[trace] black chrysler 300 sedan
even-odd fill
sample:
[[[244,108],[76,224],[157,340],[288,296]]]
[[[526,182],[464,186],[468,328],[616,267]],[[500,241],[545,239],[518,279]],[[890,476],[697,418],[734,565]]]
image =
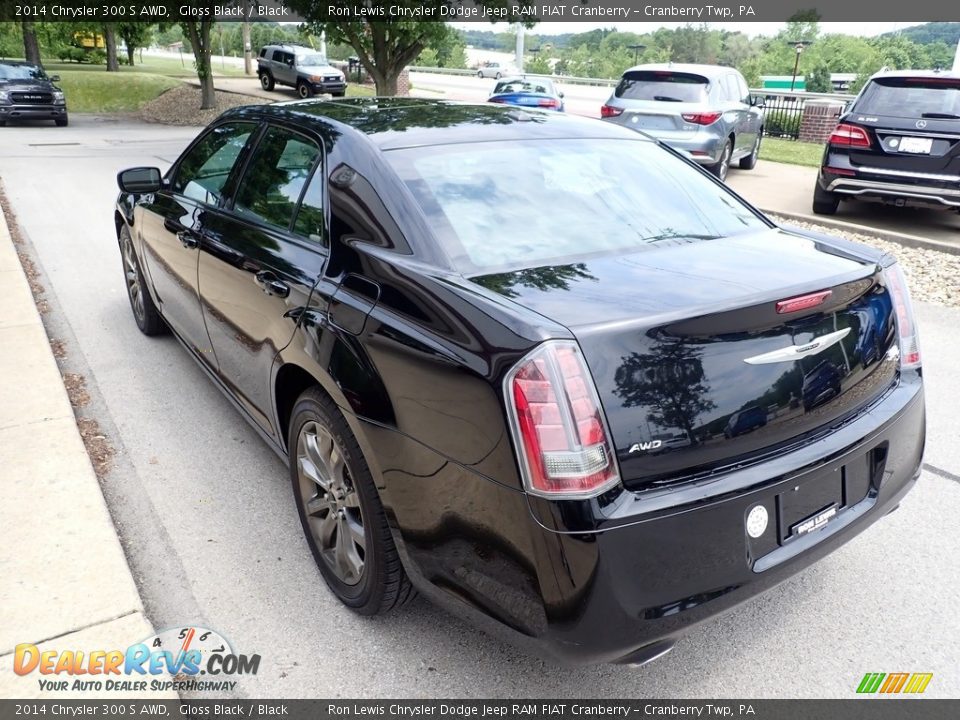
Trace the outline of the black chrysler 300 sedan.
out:
[[[925,433],[920,354],[905,278],[892,257],[841,239],[779,228],[698,167],[640,133],[597,121],[505,108],[396,98],[298,102],[230,110],[203,132],[166,173],[143,167],[121,172],[116,226],[134,318],[147,336],[170,330],[276,452],[288,460],[295,502],[319,570],[335,596],[362,614],[387,611],[419,591],[447,608],[562,661],[640,663],[664,653],[690,627],[771,587],[832,551],[896,507],[919,473]]]

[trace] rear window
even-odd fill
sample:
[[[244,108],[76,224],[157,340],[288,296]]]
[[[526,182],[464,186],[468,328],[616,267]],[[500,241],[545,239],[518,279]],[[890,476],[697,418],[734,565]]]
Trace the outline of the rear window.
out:
[[[641,100],[687,102],[703,102],[707,99],[708,79],[700,75],[668,71],[628,71],[623,77],[615,90],[615,97],[630,100]]]
[[[653,143],[643,140],[574,139],[477,143],[389,151],[385,155],[412,192],[457,268],[463,273],[552,264],[594,254],[628,252],[662,243],[684,243],[758,231],[769,226],[721,186]]]
[[[863,94],[856,105],[855,112],[900,117],[924,117],[948,119],[960,119],[960,80],[948,78],[880,78],[872,81],[864,90]]]
[[[498,82],[494,90],[493,94],[516,93],[530,93],[553,94],[553,88],[551,83],[543,81],[515,80]]]

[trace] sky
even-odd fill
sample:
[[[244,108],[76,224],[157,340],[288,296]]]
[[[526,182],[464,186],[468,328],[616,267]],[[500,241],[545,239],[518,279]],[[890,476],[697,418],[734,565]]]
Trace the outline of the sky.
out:
[[[684,22],[662,22],[658,23],[628,22],[617,23],[605,22],[542,22],[527,32],[537,34],[558,34],[583,32],[600,28],[614,28],[618,30],[639,33],[649,33],[662,27],[675,28],[689,24]],[[821,32],[865,36],[872,36],[919,24],[921,22],[820,22]],[[785,23],[771,22],[748,22],[726,23],[707,23],[710,28],[722,29],[728,25],[730,30],[744,31],[748,36],[765,35],[775,35],[784,27]],[[496,23],[483,26],[482,29],[497,32],[507,32],[511,27],[506,23]],[[478,29],[478,22],[450,23],[460,29]]]

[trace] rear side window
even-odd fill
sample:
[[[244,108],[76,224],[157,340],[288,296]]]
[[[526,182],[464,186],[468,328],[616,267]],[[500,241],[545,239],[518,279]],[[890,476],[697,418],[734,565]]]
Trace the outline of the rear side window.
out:
[[[922,117],[949,119],[960,119],[960,80],[951,78],[914,78],[893,77],[875,79],[868,84],[856,105],[855,112],[876,115],[913,118]]]
[[[655,144],[644,140],[575,139],[476,143],[389,151],[385,156],[412,191],[448,255],[462,273],[570,262],[586,255],[643,250],[661,244],[687,243],[764,230],[768,225],[721,186]]]
[[[241,216],[248,217],[285,230],[289,228],[305,185],[320,155],[320,149],[313,141],[285,129],[273,127],[269,129],[257,146],[241,180],[234,204],[235,211]]]
[[[267,50],[266,48],[262,48],[259,54],[260,57],[266,57]]]
[[[668,71],[627,71],[614,91],[616,97],[628,100],[641,100],[687,102],[704,102],[707,97],[708,79],[700,75]]]
[[[215,205],[219,203],[223,188],[239,156],[256,126],[251,123],[231,123],[216,127],[207,133],[199,142],[195,144],[181,160],[172,184],[173,190],[200,202]]]

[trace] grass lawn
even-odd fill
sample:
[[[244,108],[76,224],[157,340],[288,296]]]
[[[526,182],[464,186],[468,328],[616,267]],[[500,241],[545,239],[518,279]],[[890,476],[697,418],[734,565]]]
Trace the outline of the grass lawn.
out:
[[[822,159],[824,147],[822,144],[802,142],[783,138],[764,138],[761,145],[760,159],[770,161],[816,167],[820,165]]]
[[[120,65],[120,73],[152,73],[169,77],[182,78],[197,78],[196,71],[194,67],[192,54],[185,53],[182,59],[149,56],[145,56],[142,64],[138,60],[134,66]],[[48,74],[57,74],[63,71],[77,71],[106,73],[105,66],[85,63],[55,62],[51,59],[45,59],[43,65]],[[243,69],[227,65],[222,65],[215,61],[211,64],[214,76],[240,77],[244,75]]]
[[[62,76],[60,84],[66,96],[69,111],[80,113],[126,112],[138,110],[142,105],[158,96],[167,90],[180,84],[179,80],[155,74],[138,72],[108,73],[102,70],[98,73],[79,70],[55,70],[48,68],[48,72]]]
[[[347,97],[372,97],[376,95],[375,89],[369,86],[355,84],[353,83],[348,83],[346,94]]]

